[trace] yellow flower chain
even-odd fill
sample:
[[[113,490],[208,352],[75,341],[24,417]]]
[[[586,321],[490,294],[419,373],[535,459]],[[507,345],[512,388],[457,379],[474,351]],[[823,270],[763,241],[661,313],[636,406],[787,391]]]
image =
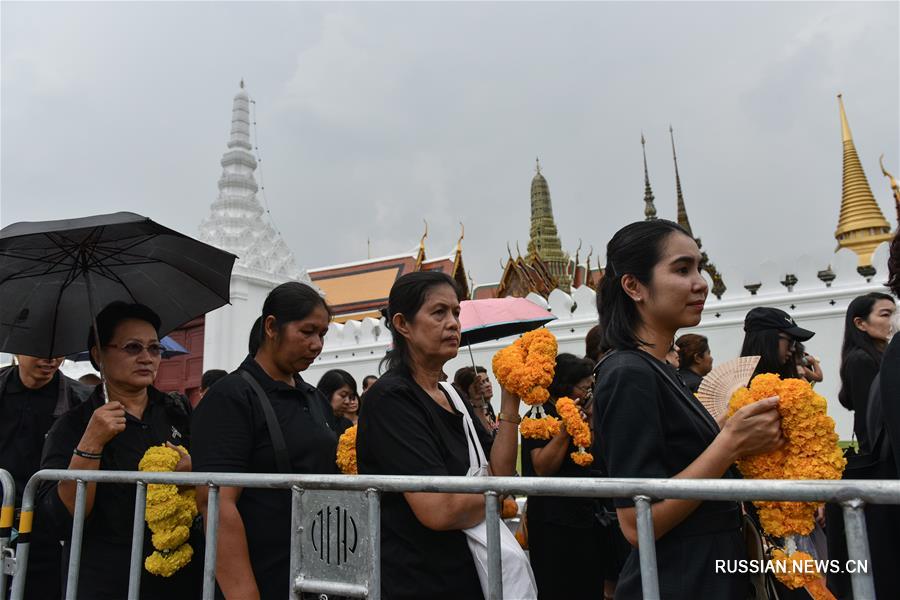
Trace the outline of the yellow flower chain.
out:
[[[358,429],[356,425],[350,427],[340,436],[337,447],[336,462],[342,473],[347,474],[358,474],[356,447],[357,433]]]
[[[737,461],[738,468],[745,477],[753,479],[836,480],[841,478],[846,462],[839,446],[833,419],[826,414],[827,401],[813,390],[812,386],[804,379],[782,379],[776,374],[760,374],[753,379],[749,388],[740,388],[733,395],[729,404],[728,418],[744,406],[765,398],[778,396],[782,430],[787,442],[784,446],[770,453],[745,457]],[[815,511],[823,503],[754,501],[764,531],[772,536],[784,538],[795,535],[807,535],[813,530]],[[793,573],[775,572],[777,578],[792,588],[808,584],[812,579],[802,581]],[[789,555],[777,549],[773,556],[797,562],[810,557],[801,552],[794,552]],[[814,582],[809,590],[815,597],[820,591]],[[813,579],[820,580],[816,574]]]
[[[773,552],[770,561],[773,565],[771,570],[781,582],[790,589],[805,588],[814,600],[835,600],[834,596],[826,587],[821,574],[817,571],[813,557],[808,553],[801,551],[796,551],[789,555],[777,547]],[[779,564],[778,568],[773,567],[775,563]],[[807,569],[812,566],[813,570]]]
[[[169,577],[189,563],[193,555],[193,550],[188,542],[191,524],[198,514],[193,487],[179,492],[177,485],[167,484],[149,484],[147,490],[145,518],[152,535],[152,544],[156,550],[145,559],[144,567],[150,573],[164,577]],[[180,452],[164,445],[148,448],[139,464],[139,470],[149,472],[170,472],[174,471],[181,457]],[[179,446],[182,451],[186,451],[183,447]]]
[[[509,346],[498,351],[494,356],[492,362],[493,371],[502,387],[516,395],[531,408],[520,424],[520,431],[523,437],[535,439],[548,439],[559,432],[560,424],[559,420],[546,414],[541,407],[549,398],[547,388],[553,380],[557,350],[557,342],[555,336],[546,329],[541,328],[526,333]]]
[[[579,410],[574,401],[566,396],[557,400],[556,405],[557,411],[561,417],[568,433],[571,436],[574,443],[578,448],[577,452],[570,453],[570,457],[578,466],[587,466],[593,463],[593,455],[585,450],[591,446],[591,432],[589,426],[582,418]]]

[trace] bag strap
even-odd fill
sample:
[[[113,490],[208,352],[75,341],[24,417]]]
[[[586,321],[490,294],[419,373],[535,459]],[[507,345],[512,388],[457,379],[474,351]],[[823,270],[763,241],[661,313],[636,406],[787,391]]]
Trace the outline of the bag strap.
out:
[[[243,369],[239,369],[240,375],[253,389],[265,416],[267,427],[273,447],[276,464],[279,473],[291,473],[290,461],[282,429],[278,422],[273,408],[269,399],[257,381],[250,373]]]
[[[475,468],[479,468],[489,465],[477,437],[475,426],[463,401],[453,386],[446,382],[438,382],[449,397],[456,410],[462,413],[463,423],[464,430],[466,434],[469,453],[470,465],[470,469]]]

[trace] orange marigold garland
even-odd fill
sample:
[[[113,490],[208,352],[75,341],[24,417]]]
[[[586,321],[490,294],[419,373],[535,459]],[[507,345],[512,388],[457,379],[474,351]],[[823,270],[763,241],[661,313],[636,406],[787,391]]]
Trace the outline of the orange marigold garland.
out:
[[[833,419],[826,414],[827,401],[813,390],[807,381],[793,378],[782,380],[777,374],[760,374],[752,380],[749,388],[740,388],[733,395],[729,404],[728,417],[742,407],[762,399],[774,396],[779,396],[778,408],[782,421],[782,431],[788,443],[781,448],[766,454],[744,457],[736,463],[744,477],[756,479],[778,479],[809,480],[840,479],[846,463],[839,445]],[[810,556],[794,551],[795,545],[792,535],[808,535],[813,530],[815,511],[822,503],[808,502],[780,502],[758,501],[753,504],[758,508],[761,525],[769,535],[786,539],[787,553],[776,550],[775,557],[786,558],[795,562]],[[791,588],[809,584],[817,590],[807,589],[814,594],[820,591],[812,581],[819,581],[817,574],[801,584],[795,574],[776,572],[776,576]]]
[[[542,406],[549,398],[547,388],[552,381],[555,370],[557,347],[556,338],[547,330],[542,328],[526,333],[512,344],[496,353],[492,362],[493,371],[502,387],[514,394],[531,407],[520,425],[520,431],[523,437],[540,439],[548,439],[559,432],[560,424],[559,420],[546,414]]]
[[[338,443],[336,457],[336,463],[343,474],[358,474],[356,448],[357,432],[358,426],[354,425],[345,430],[340,437]]]
[[[583,467],[592,464],[594,456],[585,449],[591,446],[591,432],[589,426],[582,418],[579,410],[574,401],[566,396],[557,400],[556,405],[557,411],[562,418],[566,430],[571,437],[574,443],[579,449],[575,452],[570,453],[570,458],[578,465]]]
[[[511,519],[517,516],[519,511],[517,502],[514,498],[510,496],[506,496],[503,500],[502,504],[501,517],[503,519]]]

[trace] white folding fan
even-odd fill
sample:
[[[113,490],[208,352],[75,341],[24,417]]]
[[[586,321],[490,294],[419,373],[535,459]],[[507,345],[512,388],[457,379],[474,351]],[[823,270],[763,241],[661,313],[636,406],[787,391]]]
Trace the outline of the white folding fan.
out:
[[[731,396],[741,387],[747,386],[761,357],[756,355],[737,358],[720,365],[711,370],[703,379],[696,394],[700,401],[717,421],[726,413]]]

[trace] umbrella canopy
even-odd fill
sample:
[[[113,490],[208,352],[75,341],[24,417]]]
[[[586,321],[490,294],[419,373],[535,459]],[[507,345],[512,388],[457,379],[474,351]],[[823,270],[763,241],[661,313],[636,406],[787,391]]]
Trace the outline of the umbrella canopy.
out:
[[[545,309],[524,298],[506,297],[493,299],[469,300],[460,302],[460,318],[462,333],[460,345],[470,345],[531,331],[557,318]]]
[[[165,336],[159,341],[162,347],[162,351],[161,355],[163,359],[171,358],[176,356],[190,354],[189,351],[169,336]],[[88,351],[85,351],[67,356],[68,359],[74,362],[84,362],[90,360],[90,355]]]
[[[229,302],[230,275],[236,256],[162,226],[145,217],[132,213],[119,213],[58,221],[14,223],[0,231],[0,351],[44,357],[56,357],[79,353],[87,348],[89,326],[99,310],[115,300],[145,304],[157,313],[161,320],[160,334],[164,335],[186,322]]]

